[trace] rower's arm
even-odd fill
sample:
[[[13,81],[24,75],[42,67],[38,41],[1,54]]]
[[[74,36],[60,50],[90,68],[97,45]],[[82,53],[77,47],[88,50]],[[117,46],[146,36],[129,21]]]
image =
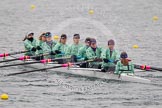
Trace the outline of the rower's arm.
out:
[[[25,49],[26,48],[30,50],[34,47],[34,46],[30,44],[26,39],[24,42]]]
[[[68,46],[68,47],[66,51],[66,55],[71,55],[71,52],[72,46]]]
[[[42,49],[44,54],[49,53],[52,51],[48,48],[46,43],[43,43],[42,45]]]
[[[77,56],[79,56],[84,57],[83,50],[85,48],[82,47],[80,48],[79,49]]]
[[[96,56],[94,56],[90,50],[86,50],[86,54],[88,59],[94,59],[98,57]]]
[[[102,51],[101,56],[102,59],[106,59],[106,50],[104,49],[102,49],[101,53]]]
[[[52,51],[59,50],[60,52],[60,43],[57,43],[52,49]]]

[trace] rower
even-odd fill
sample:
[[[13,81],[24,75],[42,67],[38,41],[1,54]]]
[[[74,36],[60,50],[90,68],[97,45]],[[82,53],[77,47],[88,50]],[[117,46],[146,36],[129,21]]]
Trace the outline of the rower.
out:
[[[90,42],[90,46],[86,51],[87,58],[90,59],[88,60],[94,59],[94,62],[91,62],[89,66],[89,67],[93,68],[97,68],[100,69],[101,68],[102,60],[100,57],[101,57],[102,49],[103,48],[99,48],[97,45],[96,39],[92,38],[91,38]]]
[[[58,42],[57,43],[53,49],[53,50],[56,54],[55,57],[58,57],[56,58],[61,57],[67,56],[68,47],[69,47],[66,43],[67,39],[67,35],[66,34],[62,34],[60,38],[60,41]],[[69,62],[66,60],[61,59],[63,60],[60,60],[56,61],[60,64]]]
[[[131,61],[132,60],[128,59],[128,56],[126,52],[122,52],[120,56],[121,60],[120,58],[120,61],[117,62],[116,68],[114,73],[116,74],[127,73],[132,73],[133,75],[134,71],[134,66]]]
[[[46,33],[43,33],[39,36],[39,40],[38,45],[41,46],[42,46],[42,43],[46,42]]]
[[[103,60],[102,66],[100,67],[102,67],[101,71],[104,72],[109,71],[107,72],[113,71],[114,73],[115,69],[115,66],[120,57],[119,58],[119,54],[117,50],[116,51],[114,47],[115,45],[115,41],[111,39],[109,40],[108,41],[108,48],[102,52],[102,57],[101,57]]]
[[[80,59],[82,58],[79,56],[77,56],[77,55],[79,51],[79,49],[83,46],[79,43],[80,39],[80,35],[78,34],[74,34],[73,38],[73,42],[75,42],[71,45],[70,45],[67,51],[67,55],[72,55],[74,57],[74,61],[72,62],[76,62]]]
[[[67,55],[68,45],[66,44],[67,38],[66,34],[62,34],[60,38],[60,40],[55,46],[53,49],[53,51],[57,53],[56,57],[61,57],[65,55]]]
[[[90,44],[90,39],[92,38],[88,37],[85,39],[85,45],[80,48],[77,55],[81,57],[82,58],[84,59],[82,60],[87,60],[86,50],[89,48]]]
[[[42,45],[43,52],[44,54],[49,53],[51,54],[47,56],[45,56],[46,59],[53,58],[54,58],[54,56],[53,49],[56,44],[52,39],[52,34],[50,32],[46,32],[45,34],[46,40]]]
[[[35,53],[37,49],[36,46],[37,48],[37,40],[33,38],[34,34],[35,33],[29,33],[26,37],[25,35],[24,41],[23,39],[24,43],[25,50],[29,51],[30,52],[26,52],[25,55],[30,56],[35,56]]]
[[[70,55],[76,55],[77,56],[79,49],[80,48],[83,46],[79,43],[80,39],[80,35],[78,34],[74,34],[73,38],[73,42],[75,42],[71,45],[70,45],[67,51],[67,54]]]
[[[43,33],[39,36],[39,40],[37,42],[37,52],[35,53],[39,54],[43,54],[43,50],[41,49],[43,49],[43,45],[45,45],[42,43],[46,42],[46,38],[45,34],[47,33]]]
[[[90,46],[90,39],[92,38],[88,37],[85,39],[85,45],[80,48],[77,55],[78,56],[81,58],[78,60],[82,61],[80,60],[88,60],[86,53],[86,51]],[[84,68],[88,67],[88,63],[84,63],[79,66],[83,68]]]

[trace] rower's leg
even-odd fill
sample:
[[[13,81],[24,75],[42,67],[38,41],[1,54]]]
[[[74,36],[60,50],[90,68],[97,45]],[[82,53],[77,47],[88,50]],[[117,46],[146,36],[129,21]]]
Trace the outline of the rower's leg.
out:
[[[95,64],[92,64],[90,68],[101,69],[101,64],[97,63],[93,63]]]
[[[79,65],[81,66],[79,67],[84,68],[88,68],[88,63],[84,63]]]
[[[35,60],[43,60],[44,58],[43,54],[42,56],[35,57]]]
[[[103,65],[99,64],[98,67],[98,69],[101,69],[101,66]]]
[[[107,72],[108,71],[108,67],[105,66],[101,68],[101,72]]]
[[[114,73],[115,71],[115,66],[112,66],[108,67],[108,68],[107,72]]]

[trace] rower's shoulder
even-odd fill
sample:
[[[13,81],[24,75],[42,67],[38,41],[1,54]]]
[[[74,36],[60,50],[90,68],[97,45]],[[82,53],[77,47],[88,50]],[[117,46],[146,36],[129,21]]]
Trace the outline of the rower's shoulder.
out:
[[[79,48],[79,52],[82,52],[87,50],[86,46],[84,45],[83,45]]]
[[[71,47],[80,47],[80,48],[84,45],[80,44],[76,45],[77,44],[72,44],[68,46]]]
[[[133,65],[133,62],[129,59],[128,63],[129,65]],[[117,62],[117,66],[118,65],[122,64],[120,60]]]
[[[56,46],[60,46],[61,44],[62,43],[58,42],[57,41]]]
[[[98,49],[103,50],[105,48],[101,47],[97,47]]]
[[[87,49],[88,52],[88,50],[92,50],[91,46],[90,48],[89,46]]]
[[[58,43],[60,43],[53,40],[52,42],[56,45]]]

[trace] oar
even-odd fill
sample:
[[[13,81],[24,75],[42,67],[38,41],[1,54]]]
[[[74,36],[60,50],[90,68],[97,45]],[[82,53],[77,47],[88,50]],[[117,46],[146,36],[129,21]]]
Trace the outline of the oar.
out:
[[[21,54],[21,53],[30,52],[28,51],[24,50],[26,51],[20,51],[16,52],[6,53],[0,54],[0,57],[4,57],[12,55]]]
[[[49,55],[50,54],[41,54],[43,55],[31,56],[24,56],[17,58],[7,60],[1,61],[0,62],[1,63],[13,61],[20,60],[33,59],[37,58],[38,57]]]
[[[58,60],[62,60],[72,58],[70,57],[65,57],[63,58],[50,59],[45,59],[38,61],[30,62],[20,63],[7,65],[0,66],[0,68],[7,67],[15,66],[22,65],[32,64],[39,63],[43,63],[43,64],[56,61]]]
[[[89,60],[85,61],[73,63],[59,64],[61,65],[51,67],[43,68],[29,71],[26,71],[20,72],[8,74],[5,76],[12,76],[20,74],[30,73],[40,71],[44,71],[48,69],[52,69],[56,68],[67,67],[74,65],[81,64],[89,62],[93,62],[95,60]]]
[[[160,71],[162,71],[162,68],[156,67],[150,67],[150,69]]]
[[[135,68],[138,69],[149,71],[152,70],[162,71],[162,68],[150,66],[148,65],[140,65],[134,64]]]

